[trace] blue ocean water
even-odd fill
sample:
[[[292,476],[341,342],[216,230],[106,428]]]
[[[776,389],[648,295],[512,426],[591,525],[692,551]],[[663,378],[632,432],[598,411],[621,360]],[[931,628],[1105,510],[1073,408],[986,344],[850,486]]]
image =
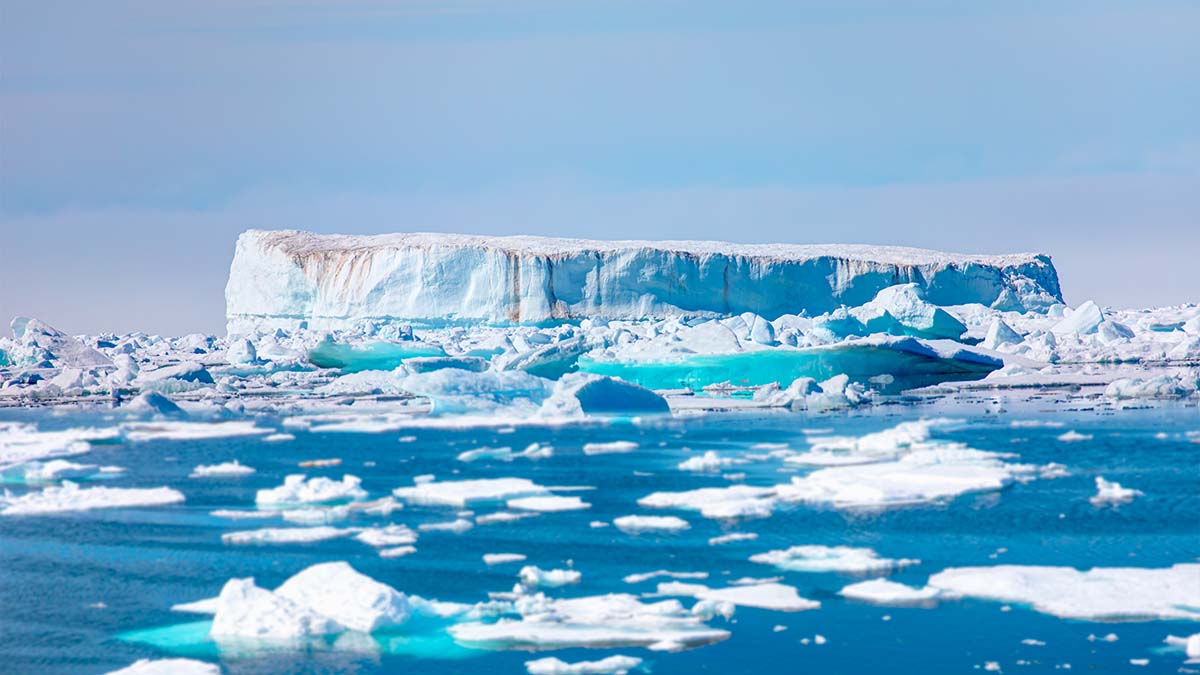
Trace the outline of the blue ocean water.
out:
[[[922,559],[888,578],[920,586],[929,575],[950,566],[1012,564],[1155,567],[1196,560],[1200,552],[1200,446],[1186,432],[1200,430],[1200,413],[1193,404],[1111,411],[1081,408],[1045,398],[993,413],[985,402],[879,406],[853,414],[721,413],[636,424],[626,419],[568,427],[420,429],[378,433],[295,433],[295,440],[274,444],[255,437],[99,445],[78,461],[127,467],[128,473],[105,484],[124,487],[172,486],[188,497],[183,505],[0,519],[0,673],[104,673],[143,658],[183,655],[221,662],[227,673],[523,673],[525,660],[551,655],[570,661],[594,660],[616,653],[641,656],[652,673],[965,673],[994,661],[1006,672],[1049,672],[1156,673],[1177,672],[1185,657],[1161,648],[1164,636],[1200,633],[1200,623],[1163,621],[1106,623],[1063,620],[1022,607],[974,600],[944,602],[933,608],[881,607],[843,600],[836,592],[861,576],[783,572],[748,560],[752,554],[802,544],[867,546],[884,556]],[[708,572],[711,587],[742,577],[781,576],[821,609],[790,613],[739,607],[733,619],[710,622],[733,633],[727,641],[675,654],[632,648],[541,652],[472,650],[456,646],[439,625],[412,626],[408,634],[381,635],[367,648],[221,652],[205,639],[203,616],[170,612],[171,605],[215,596],[228,578],[252,576],[269,588],[313,563],[340,560],[402,591],[439,600],[473,603],[513,587],[519,565],[485,566],[482,554],[515,551],[546,570],[571,564],[584,575],[580,584],[547,591],[560,597],[654,590],[654,581],[629,586],[622,576],[659,569]],[[650,492],[730,485],[720,476],[680,472],[677,463],[705,449],[734,453],[758,443],[783,443],[804,450],[806,428],[858,436],[905,420],[945,414],[965,421],[934,433],[982,450],[1018,453],[1022,462],[1066,464],[1069,477],[1013,485],[1002,492],[967,495],[946,504],[913,506],[866,513],[794,504],[768,518],[722,524],[690,512],[642,509],[635,502]],[[280,521],[233,521],[208,515],[215,509],[253,509],[255,490],[279,485],[301,460],[340,457],[341,467],[306,470],[309,475],[355,474],[375,498],[426,473],[442,480],[513,476],[545,484],[595,487],[579,494],[592,508],[473,528],[465,533],[424,532],[413,555],[389,560],[352,538],[302,545],[234,546],[221,544],[221,533],[284,524]],[[634,536],[588,524],[631,514],[681,516],[692,528],[676,534]],[[103,412],[30,411],[0,411],[0,419],[35,422],[43,429],[108,424]],[[482,445],[521,448],[535,442],[554,446],[555,456],[539,460],[459,462],[456,454]],[[453,519],[454,508],[409,506],[386,519],[358,515],[344,525],[442,522]],[[1146,493],[1115,509],[1090,505],[1096,474]],[[193,466],[236,459],[258,470],[248,478],[189,479]],[[775,485],[792,475],[780,461],[735,466],[750,485]],[[584,456],[584,442],[635,440],[641,448],[631,454]],[[757,532],[759,539],[710,547],[708,538],[731,532]],[[1094,437],[1067,444],[1055,438],[1069,428]],[[1032,419],[1064,426],[1012,427],[1012,421]],[[1115,643],[1087,638],[1116,633]],[[826,644],[803,643],[820,633]]]

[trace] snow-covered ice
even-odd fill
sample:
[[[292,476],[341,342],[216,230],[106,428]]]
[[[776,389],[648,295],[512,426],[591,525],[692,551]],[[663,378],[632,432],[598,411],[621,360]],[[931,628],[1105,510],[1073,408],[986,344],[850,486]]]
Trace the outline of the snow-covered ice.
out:
[[[751,556],[750,561],[772,565],[783,570],[795,572],[834,572],[864,574],[886,572],[902,567],[918,564],[919,560],[903,558],[897,559],[881,557],[872,549],[856,547],[840,546],[803,545],[781,550],[775,550]]]
[[[82,487],[70,481],[64,481],[61,486],[50,486],[43,489],[16,496],[7,491],[0,498],[0,514],[9,516],[46,514],[116,508],[150,507],[181,503],[185,500],[184,495],[178,491],[167,487],[141,488]]]

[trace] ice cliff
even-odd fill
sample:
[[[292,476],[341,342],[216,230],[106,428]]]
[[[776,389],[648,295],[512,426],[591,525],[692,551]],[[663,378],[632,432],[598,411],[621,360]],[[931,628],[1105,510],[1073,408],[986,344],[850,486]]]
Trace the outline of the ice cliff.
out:
[[[226,290],[228,328],[231,334],[248,334],[274,327],[345,328],[363,321],[411,320],[420,322],[529,323],[593,317],[612,319],[725,316],[749,312],[771,319],[786,314],[817,314],[870,301],[882,288],[905,283],[917,283],[934,305],[979,303],[1004,310],[1040,309],[1062,300],[1057,274],[1048,256],[1036,254],[988,256],[953,254],[913,248],[854,245],[733,244],[716,242],[597,241],[520,236],[500,237],[418,233],[369,236],[319,235],[307,232],[250,230],[239,236]]]

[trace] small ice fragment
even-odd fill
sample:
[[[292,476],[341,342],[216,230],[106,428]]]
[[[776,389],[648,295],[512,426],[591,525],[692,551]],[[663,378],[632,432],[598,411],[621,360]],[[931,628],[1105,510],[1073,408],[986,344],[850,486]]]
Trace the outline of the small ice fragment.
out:
[[[1103,477],[1097,476],[1094,481],[1098,492],[1088,500],[1095,506],[1100,506],[1127,503],[1133,500],[1135,496],[1140,496],[1145,493],[1135,489],[1126,488],[1116,482],[1107,481]]]
[[[583,452],[587,455],[615,454],[620,453],[628,453],[638,449],[639,444],[631,441],[622,441],[618,441],[586,443],[583,447]]]
[[[714,546],[740,541],[756,540],[758,537],[757,533],[732,533],[711,538],[708,541],[709,545]]]
[[[641,658],[618,655],[613,655],[597,661],[584,661],[572,663],[568,663],[554,657],[547,657],[525,662],[526,669],[529,675],[625,675],[631,670],[643,663]]]
[[[106,675],[221,675],[221,668],[217,665],[203,662],[198,660],[179,658],[169,659],[141,659],[126,667],[109,673]]]
[[[241,464],[236,459],[230,462],[211,465],[197,465],[189,477],[196,478],[221,477],[235,477],[249,475],[255,473],[255,469]]]
[[[556,512],[587,509],[592,505],[582,501],[579,497],[571,496],[535,496],[507,500],[506,504],[508,508],[512,509],[541,512]]]
[[[491,566],[515,562],[520,562],[526,560],[526,556],[522,554],[510,553],[491,553],[483,555],[483,560],[486,565]]]
[[[1070,430],[1058,436],[1057,435],[1057,440],[1064,442],[1075,442],[1091,440],[1094,436],[1085,434]]]
[[[275,488],[259,490],[256,495],[256,502],[261,505],[320,503],[348,500],[360,500],[366,498],[367,492],[360,487],[361,479],[349,474],[344,475],[340,482],[324,477],[315,477],[307,480],[304,474],[293,474],[285,477],[284,484]]]
[[[637,534],[645,532],[653,532],[664,533],[681,531],[690,527],[686,520],[673,516],[647,516],[629,515],[614,519],[613,524],[619,529],[629,534]]]
[[[581,573],[575,570],[554,569],[550,570],[544,570],[536,566],[524,566],[518,574],[521,584],[527,589],[535,589],[540,587],[553,588],[579,583],[582,577]]]
[[[351,531],[347,529],[343,529],[326,526],[314,527],[276,528],[264,528],[256,530],[240,531],[223,534],[221,538],[223,543],[232,545],[263,544],[280,544],[313,543],[347,536]]]

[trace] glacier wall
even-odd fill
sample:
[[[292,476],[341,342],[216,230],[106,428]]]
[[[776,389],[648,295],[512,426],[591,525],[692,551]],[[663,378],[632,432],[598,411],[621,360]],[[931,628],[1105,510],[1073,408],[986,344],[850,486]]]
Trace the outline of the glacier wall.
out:
[[[817,314],[870,301],[880,289],[900,283],[919,283],[930,302],[941,305],[979,303],[1015,309],[1037,309],[1062,300],[1057,274],[1048,256],[1036,254],[988,256],[952,254],[912,248],[847,245],[732,244],[716,242],[593,241],[520,236],[500,237],[421,233],[368,236],[320,235],[305,232],[249,230],[239,237],[226,291],[228,329],[231,334],[244,334],[277,327],[346,328],[367,321],[534,323],[590,317],[629,319],[681,316],[716,316],[753,312],[770,320],[784,314]]]

